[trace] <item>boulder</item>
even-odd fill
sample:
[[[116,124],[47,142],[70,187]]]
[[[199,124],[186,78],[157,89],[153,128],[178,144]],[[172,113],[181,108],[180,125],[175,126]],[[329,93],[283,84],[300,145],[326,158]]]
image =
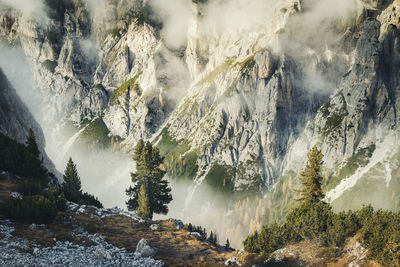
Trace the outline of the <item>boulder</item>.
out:
[[[138,243],[136,248],[136,252],[134,252],[138,254],[142,257],[153,257],[157,253],[157,249],[151,247],[147,244],[147,240],[145,239],[141,239]]]

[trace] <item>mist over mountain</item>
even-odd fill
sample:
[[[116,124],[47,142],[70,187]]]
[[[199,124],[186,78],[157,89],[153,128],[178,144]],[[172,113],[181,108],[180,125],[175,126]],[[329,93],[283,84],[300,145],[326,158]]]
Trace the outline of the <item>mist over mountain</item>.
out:
[[[307,152],[316,144],[324,155],[324,181],[325,199],[337,211],[361,208],[363,204],[398,211],[400,188],[399,108],[400,104],[400,30],[400,2],[396,0],[228,0],[175,0],[171,1],[151,0],[56,0],[14,1],[0,0],[0,65],[7,77],[0,75],[0,86],[14,87],[24,103],[15,95],[13,99],[2,97],[0,131],[22,142],[28,128],[34,128],[42,145],[59,172],[63,172],[68,158],[72,156],[81,175],[83,189],[99,198],[106,207],[126,208],[125,189],[130,185],[130,173],[136,169],[131,156],[139,139],[149,140],[165,157],[163,166],[172,185],[173,200],[168,217],[174,217],[217,231],[221,240],[230,239],[233,247],[241,248],[243,239],[266,223],[282,222],[294,202],[301,172],[307,160]]]

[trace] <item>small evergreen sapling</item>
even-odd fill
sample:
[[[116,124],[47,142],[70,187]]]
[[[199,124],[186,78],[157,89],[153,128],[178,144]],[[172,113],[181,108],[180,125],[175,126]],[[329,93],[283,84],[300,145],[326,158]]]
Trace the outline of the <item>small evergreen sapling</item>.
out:
[[[230,248],[230,244],[229,239],[227,239],[225,245],[225,249],[229,250]]]
[[[66,199],[73,202],[77,202],[82,194],[81,187],[81,181],[77,171],[76,166],[73,161],[70,157],[63,176],[64,181],[62,186]]]

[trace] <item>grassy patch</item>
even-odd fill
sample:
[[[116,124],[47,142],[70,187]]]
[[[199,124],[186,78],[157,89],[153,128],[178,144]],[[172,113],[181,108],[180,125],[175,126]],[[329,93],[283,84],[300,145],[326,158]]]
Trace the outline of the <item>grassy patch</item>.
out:
[[[219,193],[226,194],[227,194],[233,191],[233,184],[232,180],[234,175],[234,169],[232,166],[217,164],[213,164],[211,168],[207,174],[204,180],[208,185]]]
[[[162,130],[161,134],[161,138],[157,146],[160,150],[161,155],[165,157],[164,164],[166,171],[175,179],[191,179],[196,176],[198,169],[197,161],[198,157],[198,151],[189,151],[191,147],[189,140],[177,140],[171,137],[168,133],[168,129],[167,127]]]
[[[329,174],[328,179],[324,183],[324,191],[328,191],[336,187],[340,183],[342,179],[349,177],[355,173],[358,168],[366,166],[368,164],[371,157],[376,148],[375,143],[367,147],[359,149],[359,151],[349,158],[344,166],[339,171],[336,175],[333,173]]]
[[[109,135],[110,131],[109,130],[105,124],[102,118],[96,118],[96,119],[92,121],[87,125],[85,129],[81,134],[79,139],[82,141],[82,140],[87,144],[99,146],[105,148],[109,146],[111,142],[111,138]]]
[[[235,64],[238,65],[240,67],[242,75],[248,75],[249,73],[254,67],[256,63],[254,59],[255,55],[255,54],[251,56],[250,56],[243,61]]]
[[[246,197],[250,197],[255,196],[260,194],[264,185],[262,176],[259,174],[257,174],[251,177],[247,177],[247,179],[251,179],[251,183],[247,185],[243,185],[237,189],[237,192],[235,192],[235,196],[239,199],[242,199]],[[253,160],[249,160],[244,163],[245,162],[240,162],[239,166],[237,168],[237,177],[242,178],[240,177],[246,176],[246,170],[249,169],[256,167],[254,166],[259,166],[261,163],[259,159],[255,159]]]
[[[235,59],[234,57],[230,57],[232,58],[227,58],[222,64],[217,67],[212,71],[197,84],[199,84],[210,83],[214,81],[218,75],[228,70],[230,66],[231,66]]]
[[[330,99],[328,101],[321,106],[320,110],[324,118],[325,117],[326,119],[326,116],[327,118],[330,112],[329,110],[331,106]]]
[[[368,164],[371,157],[376,148],[376,144],[373,144],[369,146],[368,147],[359,149],[359,151],[349,158],[345,166],[341,169],[339,177],[341,178],[345,178],[350,176],[354,174],[356,170],[360,167],[364,167]]]
[[[129,89],[133,90],[139,97],[141,95],[141,91],[139,85],[137,84],[136,83],[137,80],[141,74],[142,73],[139,73],[133,78],[129,80],[122,84],[119,88],[115,90],[111,96],[109,101],[109,105],[114,105],[119,103],[118,99],[122,96],[126,95]]]
[[[120,32],[122,29],[118,27],[114,27],[116,28],[111,29],[109,33],[114,38],[119,38],[121,36],[121,32]]]
[[[341,126],[344,119],[348,114],[347,110],[343,109],[339,111],[334,111],[327,119],[325,125],[322,130],[322,134],[325,136],[327,136],[331,133],[339,130]]]

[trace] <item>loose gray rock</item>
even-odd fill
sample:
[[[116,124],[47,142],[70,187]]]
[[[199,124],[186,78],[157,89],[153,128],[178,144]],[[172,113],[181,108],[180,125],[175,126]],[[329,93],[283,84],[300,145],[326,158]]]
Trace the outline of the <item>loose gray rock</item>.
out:
[[[241,266],[241,265],[238,261],[236,257],[233,257],[231,258],[226,261],[225,262],[225,266]]]
[[[203,240],[203,238],[200,233],[196,232],[190,232],[189,235],[193,236],[200,240]]]
[[[157,252],[158,251],[154,248],[150,247],[147,243],[146,239],[142,239],[138,242],[136,250],[135,254],[136,253],[141,256],[146,258],[149,257],[154,257]]]
[[[13,192],[10,194],[10,198],[11,197],[15,199],[22,199],[23,198],[21,194],[17,192]]]
[[[150,229],[154,231],[157,231],[161,229],[161,226],[158,224],[152,224],[151,226],[150,224]]]
[[[184,225],[182,221],[178,219],[172,219],[172,218],[169,220],[177,225],[176,229],[179,230],[184,228]]]

